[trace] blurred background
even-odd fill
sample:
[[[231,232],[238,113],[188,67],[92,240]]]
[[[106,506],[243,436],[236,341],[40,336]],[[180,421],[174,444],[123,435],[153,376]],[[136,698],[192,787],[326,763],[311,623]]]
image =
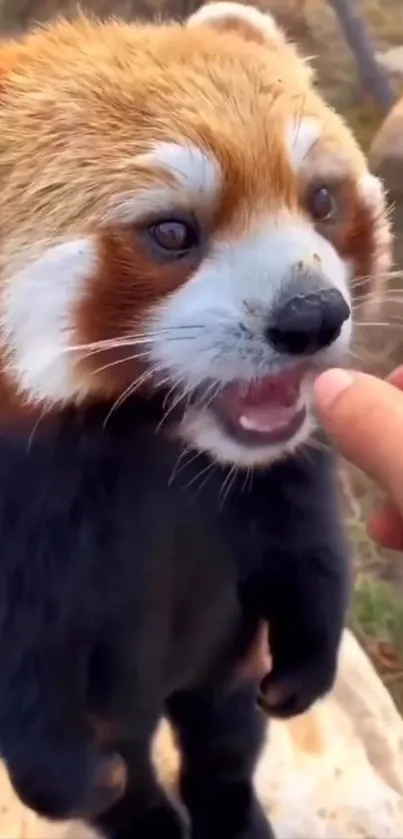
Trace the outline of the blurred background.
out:
[[[362,364],[383,375],[403,361],[403,288],[403,97],[400,106],[395,104],[403,94],[403,0],[259,0],[258,7],[272,11],[304,53],[310,56],[317,71],[317,83],[326,98],[347,120],[370,157],[373,167],[383,175],[390,193],[396,239],[396,272],[389,284],[396,292],[390,312],[383,313],[380,324],[366,324],[358,329]],[[365,517],[375,500],[376,491],[366,478],[342,464],[341,477],[346,517],[352,542],[355,565],[355,596],[351,614],[351,626],[369,654],[403,713],[403,559],[375,547],[366,536]],[[70,0],[0,0],[0,37],[10,37],[61,14],[73,15],[78,5]],[[126,18],[186,17],[201,4],[198,0],[82,0],[80,7],[101,17],[115,15]]]

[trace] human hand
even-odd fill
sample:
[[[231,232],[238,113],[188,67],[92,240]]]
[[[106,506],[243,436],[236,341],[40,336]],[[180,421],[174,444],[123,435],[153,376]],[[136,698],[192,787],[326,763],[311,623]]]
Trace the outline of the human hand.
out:
[[[387,500],[373,512],[368,522],[368,530],[371,536],[386,547],[403,551],[403,392],[403,367],[399,367],[385,382],[367,374],[341,370],[330,370],[320,375],[316,381],[314,389],[317,413],[324,427],[338,451],[346,458],[376,480],[386,492]]]

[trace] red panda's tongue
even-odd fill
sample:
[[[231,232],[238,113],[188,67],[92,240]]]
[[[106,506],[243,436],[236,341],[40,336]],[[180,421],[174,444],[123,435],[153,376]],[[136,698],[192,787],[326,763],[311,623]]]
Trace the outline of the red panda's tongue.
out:
[[[280,432],[291,424],[296,414],[302,374],[300,370],[291,370],[274,377],[265,377],[249,385],[237,382],[227,385],[223,390],[219,398],[219,410],[221,415],[225,414],[228,420],[246,432],[265,435]]]

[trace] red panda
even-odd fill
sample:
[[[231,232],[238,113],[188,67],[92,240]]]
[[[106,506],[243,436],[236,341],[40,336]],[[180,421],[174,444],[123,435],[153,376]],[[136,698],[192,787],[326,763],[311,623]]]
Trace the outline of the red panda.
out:
[[[321,99],[309,68],[269,15],[233,2],[207,5],[182,24],[103,23],[81,17],[74,22],[60,21],[0,47],[0,393],[4,423],[0,439],[0,542],[2,546],[0,606],[0,749],[20,799],[49,818],[83,817],[110,839],[186,837],[190,826],[158,787],[150,763],[150,742],[162,714],[174,725],[182,755],[181,791],[194,839],[266,839],[273,834],[253,790],[253,774],[264,733],[256,681],[231,678],[254,644],[262,620],[269,623],[272,670],[263,684],[261,701],[270,714],[289,717],[302,712],[332,687],[348,595],[348,564],[335,495],[330,452],[320,447],[304,450],[316,428],[310,386],[318,370],[349,358],[355,284],[380,287],[390,261],[390,235],[383,191],[346,125]],[[118,758],[125,760],[126,789],[117,802],[108,786]]]
[[[82,19],[75,23],[58,23],[2,47],[0,55],[1,349],[3,387],[15,391],[28,403],[56,406],[106,396],[120,396],[136,376],[141,389],[149,387],[161,376],[179,393],[216,383],[229,389],[201,413],[191,406],[180,430],[185,441],[208,450],[220,460],[252,466],[303,440],[311,429],[308,413],[289,440],[273,446],[269,434],[287,435],[287,422],[295,418],[280,402],[299,390],[301,408],[309,402],[309,387],[301,387],[295,368],[265,337],[276,300],[292,276],[304,294],[317,283],[338,289],[348,306],[350,277],[382,275],[388,266],[388,228],[380,182],[370,175],[363,155],[341,119],[327,107],[313,87],[311,71],[268,17],[252,8],[222,7],[219,3],[202,8],[186,25],[103,24]],[[340,360],[348,346],[352,318],[346,317],[337,340],[326,345],[313,361],[314,367]],[[258,384],[251,396],[264,413],[243,413],[248,404],[234,385]],[[274,396],[277,373],[292,368],[288,387]],[[244,446],[240,438],[256,434],[262,445]],[[111,354],[117,353],[124,363],[106,366]],[[271,415],[264,418],[265,397],[272,403]],[[132,357],[135,337],[139,358]],[[302,386],[310,371],[301,372]]]

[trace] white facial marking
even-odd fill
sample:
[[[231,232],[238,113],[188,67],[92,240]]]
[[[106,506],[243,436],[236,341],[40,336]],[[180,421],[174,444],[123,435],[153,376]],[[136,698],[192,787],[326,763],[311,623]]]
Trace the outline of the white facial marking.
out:
[[[375,314],[383,298],[385,284],[393,263],[393,238],[391,222],[387,209],[386,194],[382,181],[371,173],[367,172],[362,177],[358,183],[358,190],[365,205],[370,213],[373,220],[373,255],[372,253],[374,284],[373,293],[369,295],[360,313],[367,318],[372,312]]]
[[[160,143],[148,156],[149,162],[163,167],[172,175],[179,186],[188,191],[207,198],[216,198],[222,183],[222,174],[217,160],[205,151],[195,146],[184,146],[174,143]]]
[[[199,10],[188,19],[187,25],[195,26],[208,24],[223,20],[238,20],[246,23],[270,38],[277,37],[282,37],[282,33],[272,15],[268,13],[262,13],[255,7],[233,2],[213,2],[202,6]]]
[[[323,129],[320,121],[312,117],[300,117],[297,113],[286,126],[285,146],[288,152],[290,162],[296,174],[304,173],[305,178],[313,177],[317,180],[322,178],[325,182],[334,177],[338,178],[347,175],[352,171],[349,159],[341,149],[337,151],[324,149],[319,143]]]
[[[392,246],[393,240],[390,219],[387,211],[386,194],[381,180],[370,173],[366,173],[361,179],[358,184],[358,189],[363,200],[372,217],[374,226],[374,231],[373,235],[374,241],[374,272],[380,280],[385,279],[384,275],[389,271],[392,263]]]
[[[223,176],[219,163],[213,155],[195,146],[164,142],[156,145],[152,152],[136,157],[136,164],[148,170],[161,170],[166,172],[172,177],[172,183],[149,185],[145,188],[127,196],[120,196],[119,202],[107,212],[105,221],[119,221],[123,223],[134,222],[151,213],[161,214],[182,208],[184,210],[197,210],[208,213],[213,211],[221,191]]]
[[[295,172],[299,172],[314,145],[316,144],[321,134],[321,127],[317,120],[305,117],[299,120],[297,116],[288,127],[287,132],[286,147],[288,150],[291,162]]]
[[[235,242],[217,242],[193,277],[155,310],[150,329],[160,332],[151,349],[152,361],[169,372],[171,378],[186,387],[193,388],[210,381],[220,386],[238,380],[250,381],[263,376],[277,374],[297,361],[279,356],[266,338],[266,330],[278,296],[295,277],[296,266],[312,267],[323,275],[323,285],[337,288],[349,303],[349,268],[329,242],[319,235],[307,221],[289,216],[276,220],[267,220]],[[228,437],[217,424],[212,412],[193,409],[187,413],[181,432],[185,438],[214,453],[217,459],[228,460],[244,465],[254,465],[260,460],[265,462],[305,439],[312,426],[312,418],[308,418],[304,426],[289,444],[249,448]],[[341,363],[351,338],[351,317],[343,325],[340,335],[331,346],[319,353],[315,362],[318,366]],[[180,341],[164,341],[164,330],[185,326],[189,328],[188,337],[182,337]]]
[[[85,291],[85,281],[92,273],[96,264],[96,253],[91,243],[86,239],[78,239],[50,247],[29,262],[10,279],[1,300],[2,311],[1,327],[9,353],[7,368],[10,374],[28,398],[55,401],[63,401],[72,397],[72,363],[68,352],[73,332],[72,320],[74,309]]]
[[[298,263],[311,264],[316,268],[319,257],[324,280],[331,287],[335,287],[349,300],[347,267],[330,243],[318,234],[309,223],[292,219],[277,224],[268,222],[256,231],[233,243],[226,242],[216,243],[208,257],[190,280],[158,308],[156,328],[198,324],[204,325],[195,337],[178,342],[161,340],[154,345],[155,358],[193,386],[213,375],[224,383],[237,378],[249,379],[259,372],[278,372],[278,359],[264,338],[264,330],[279,293],[292,278],[292,273]],[[342,347],[349,341],[350,327],[349,320],[344,326],[341,336],[335,344]]]
[[[380,179],[369,172],[366,172],[361,178],[358,183],[358,190],[368,207],[372,208],[376,212],[381,212],[385,211],[386,205],[384,188]]]
[[[286,455],[291,454],[302,444],[306,441],[315,428],[316,424],[312,415],[308,413],[304,423],[294,437],[286,443],[254,447],[241,446],[237,441],[226,435],[218,425],[213,414],[208,412],[191,411],[187,413],[179,430],[180,435],[184,441],[200,450],[208,452],[221,464],[236,464],[240,467],[251,468],[270,465]]]

